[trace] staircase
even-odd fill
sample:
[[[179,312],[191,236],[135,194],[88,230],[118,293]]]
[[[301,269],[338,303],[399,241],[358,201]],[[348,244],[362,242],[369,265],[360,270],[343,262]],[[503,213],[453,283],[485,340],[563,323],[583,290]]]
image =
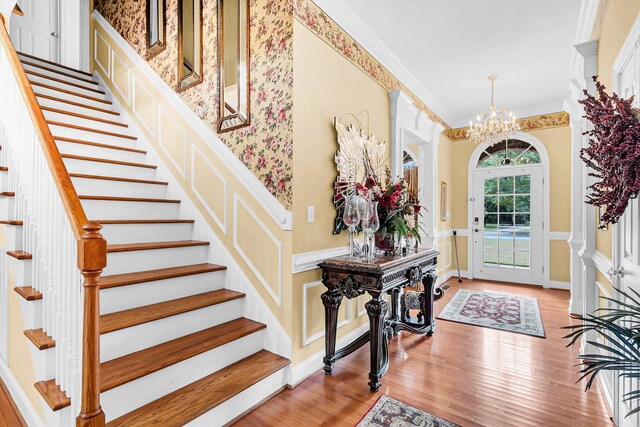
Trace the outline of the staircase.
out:
[[[100,355],[99,382],[100,400],[108,426],[144,426],[221,425],[234,419],[249,407],[256,405],[255,389],[276,393],[282,386],[284,371],[290,361],[264,349],[263,336],[266,325],[242,316],[244,294],[227,288],[225,266],[211,263],[210,242],[193,240],[194,220],[181,217],[181,200],[168,198],[169,183],[158,178],[162,165],[147,164],[147,153],[137,147],[137,138],[113,107],[110,94],[87,73],[19,53],[20,60],[88,220],[102,225],[101,233],[107,241],[107,265],[99,279],[99,333]],[[37,318],[50,316],[46,290],[36,290],[30,282],[31,271],[39,262],[37,254],[28,253],[23,246],[28,218],[8,216],[25,211],[11,205],[20,187],[12,184],[12,172],[10,164],[0,174],[4,174],[0,197],[0,223],[12,232],[15,249],[7,254],[22,273],[15,276],[24,282],[14,289],[34,313],[40,313],[24,334],[42,356],[43,364],[56,358],[50,355],[57,351],[56,337],[47,334]],[[52,369],[46,369],[45,377],[34,385],[52,411],[61,411],[73,404],[67,392],[60,388],[58,378],[50,377]]]

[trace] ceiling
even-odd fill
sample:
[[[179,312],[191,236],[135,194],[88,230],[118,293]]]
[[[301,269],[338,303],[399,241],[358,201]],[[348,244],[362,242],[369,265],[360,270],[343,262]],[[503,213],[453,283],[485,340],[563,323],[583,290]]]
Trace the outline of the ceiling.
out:
[[[388,68],[401,70],[400,80],[453,128],[465,126],[480,112],[489,106],[490,86],[486,76],[497,73],[495,104],[511,108],[518,117],[561,111],[563,99],[567,98],[572,46],[575,42],[582,0],[392,0],[317,0],[318,4]]]

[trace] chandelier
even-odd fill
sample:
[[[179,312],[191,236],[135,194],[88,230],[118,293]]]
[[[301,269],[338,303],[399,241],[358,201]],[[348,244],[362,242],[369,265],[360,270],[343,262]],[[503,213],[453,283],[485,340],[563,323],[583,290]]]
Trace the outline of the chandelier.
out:
[[[516,132],[520,130],[520,126],[516,122],[516,117],[512,112],[505,108],[499,108],[494,105],[494,85],[498,75],[492,75],[487,78],[491,81],[491,104],[488,111],[481,112],[477,117],[475,123],[470,122],[468,131],[466,135],[472,143],[479,144],[487,142],[491,145],[510,138]]]

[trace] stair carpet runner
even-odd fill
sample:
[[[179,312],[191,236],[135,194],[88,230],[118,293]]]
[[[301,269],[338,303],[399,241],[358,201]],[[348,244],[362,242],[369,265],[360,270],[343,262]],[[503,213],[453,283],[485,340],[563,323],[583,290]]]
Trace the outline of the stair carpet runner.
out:
[[[108,242],[108,264],[103,274],[100,287],[101,309],[100,323],[101,345],[100,383],[102,404],[109,426],[184,425],[287,366],[288,360],[263,349],[262,331],[265,324],[241,317],[243,293],[224,288],[225,266],[207,263],[209,242],[191,240],[195,221],[178,217],[180,201],[166,198],[168,183],[155,179],[157,166],[146,164],[144,150],[136,149],[136,137],[127,132],[128,126],[114,110],[108,96],[91,75],[24,54],[19,54],[21,60],[87,215],[93,221],[103,225],[102,233]],[[69,406],[70,401],[52,378],[34,384],[53,411]],[[25,335],[40,351],[55,351],[55,339],[40,329],[24,330]],[[46,297],[25,283],[14,290],[32,305]],[[30,260],[32,256],[18,249],[7,254],[19,260]],[[8,218],[0,223],[21,228],[21,218]],[[131,400],[131,395],[144,395],[143,401]],[[154,396],[148,389],[166,394]],[[9,198],[15,194],[6,192],[1,195]],[[184,375],[189,369],[195,374]]]

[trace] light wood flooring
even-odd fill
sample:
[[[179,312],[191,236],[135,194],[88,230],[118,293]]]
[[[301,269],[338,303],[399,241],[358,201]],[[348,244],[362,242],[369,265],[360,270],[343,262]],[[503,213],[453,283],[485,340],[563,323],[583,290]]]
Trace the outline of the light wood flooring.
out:
[[[537,287],[465,280],[460,285],[453,278],[443,300],[438,302],[437,312],[441,310],[459,288],[485,290],[537,297],[546,333],[545,339],[452,322],[438,320],[436,333],[431,338],[403,333],[390,343],[390,368],[382,380],[383,385],[378,393],[371,393],[368,388],[369,352],[366,346],[337,363],[332,376],[326,376],[320,371],[292,390],[285,390],[237,422],[235,426],[355,426],[380,396],[385,394],[462,426],[611,426],[609,411],[598,389],[583,393],[583,384],[575,384],[578,370],[575,366],[578,348],[567,349],[562,336],[567,332],[559,328],[571,322],[567,309],[569,292],[559,290],[547,290]]]

